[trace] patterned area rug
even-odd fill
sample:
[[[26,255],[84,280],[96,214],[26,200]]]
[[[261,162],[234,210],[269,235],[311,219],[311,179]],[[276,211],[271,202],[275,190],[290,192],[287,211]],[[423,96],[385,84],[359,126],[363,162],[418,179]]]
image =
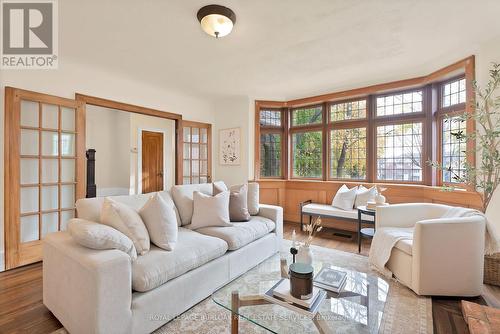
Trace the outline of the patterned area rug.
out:
[[[379,333],[410,333],[429,334],[433,332],[432,313],[432,302],[430,298],[418,296],[409,289],[394,280],[389,280],[389,290],[380,324]],[[230,313],[212,301],[210,296],[174,320],[161,327],[153,333],[157,334],[190,333],[216,334],[223,333],[230,333]],[[338,266],[365,273],[385,279],[376,272],[370,269],[367,257],[359,255],[321,247],[313,246],[314,257],[319,260],[331,263]],[[267,260],[238,279],[242,282],[251,282],[252,276],[256,276],[256,271],[262,271],[264,267],[277,266],[276,271],[279,271],[279,255]],[[269,333],[263,329],[245,320],[240,320],[240,333]],[[335,333],[360,333],[360,328],[347,323],[346,325],[333,329]],[[312,323],[307,327],[302,328],[306,333],[318,333]],[[284,252],[289,249],[290,243],[286,239],[283,246]],[[293,331],[287,329],[286,323],[284,323],[282,333],[290,333]],[[62,329],[53,333],[66,334],[66,330]],[[269,306],[275,308],[283,308],[280,306]]]

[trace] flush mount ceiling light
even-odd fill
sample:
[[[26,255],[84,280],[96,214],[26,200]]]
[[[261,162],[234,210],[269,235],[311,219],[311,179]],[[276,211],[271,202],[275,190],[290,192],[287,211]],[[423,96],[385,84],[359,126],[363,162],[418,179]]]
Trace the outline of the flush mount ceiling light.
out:
[[[212,36],[217,38],[226,36],[231,32],[234,25],[236,21],[236,16],[234,12],[230,9],[226,7],[218,5],[208,5],[203,7],[198,11],[197,16],[203,30],[208,34]]]

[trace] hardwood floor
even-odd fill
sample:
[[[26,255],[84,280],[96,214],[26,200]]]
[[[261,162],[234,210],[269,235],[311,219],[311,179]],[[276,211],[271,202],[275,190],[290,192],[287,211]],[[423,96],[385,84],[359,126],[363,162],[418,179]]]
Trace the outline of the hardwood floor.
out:
[[[0,333],[4,334],[11,333],[49,333],[62,327],[60,323],[42,303],[42,264],[39,263],[0,273]],[[460,298],[433,298],[433,308],[434,330],[436,334],[444,333],[448,334],[459,333],[468,333],[465,323],[461,315],[460,304]],[[357,240],[344,240],[334,236],[331,229],[323,229],[312,243],[316,245],[353,253],[357,253]],[[471,301],[500,308],[500,287],[485,285],[482,297],[467,299]],[[302,236],[306,234],[301,232],[298,224],[284,223],[284,235],[285,239],[290,239],[294,228],[298,236]],[[363,240],[361,255],[368,255],[370,240]]]

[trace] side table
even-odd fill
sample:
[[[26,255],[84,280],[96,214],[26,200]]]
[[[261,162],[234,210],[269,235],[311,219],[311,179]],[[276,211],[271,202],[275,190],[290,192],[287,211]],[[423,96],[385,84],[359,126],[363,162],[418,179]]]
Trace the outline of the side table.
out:
[[[360,206],[356,209],[358,209],[358,253],[362,252],[361,251],[361,239],[364,238],[372,239],[375,233],[375,221],[376,211],[372,209],[369,209],[365,206]],[[373,217],[373,222],[370,222],[362,219],[362,215],[374,216]],[[362,228],[362,223],[365,224],[373,224],[373,227]]]

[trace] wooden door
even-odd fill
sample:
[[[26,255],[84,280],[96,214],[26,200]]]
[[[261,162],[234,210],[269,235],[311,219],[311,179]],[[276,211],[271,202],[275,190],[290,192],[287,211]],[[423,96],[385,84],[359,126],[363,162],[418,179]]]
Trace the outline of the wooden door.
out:
[[[42,240],[47,233],[64,230],[68,220],[74,216],[74,204],[77,199],[85,197],[84,159],[85,155],[85,110],[82,102],[14,88],[5,87],[5,96],[5,237],[6,251],[5,256],[6,270],[42,260]]]
[[[142,193],[154,192],[163,190],[163,133],[159,132],[142,131]]]
[[[182,165],[177,168],[182,171],[182,179],[178,180],[178,184],[192,184],[207,183],[211,182],[211,125],[207,123],[203,123],[190,121],[182,121],[182,137],[180,143],[181,146],[179,150],[182,154]]]

